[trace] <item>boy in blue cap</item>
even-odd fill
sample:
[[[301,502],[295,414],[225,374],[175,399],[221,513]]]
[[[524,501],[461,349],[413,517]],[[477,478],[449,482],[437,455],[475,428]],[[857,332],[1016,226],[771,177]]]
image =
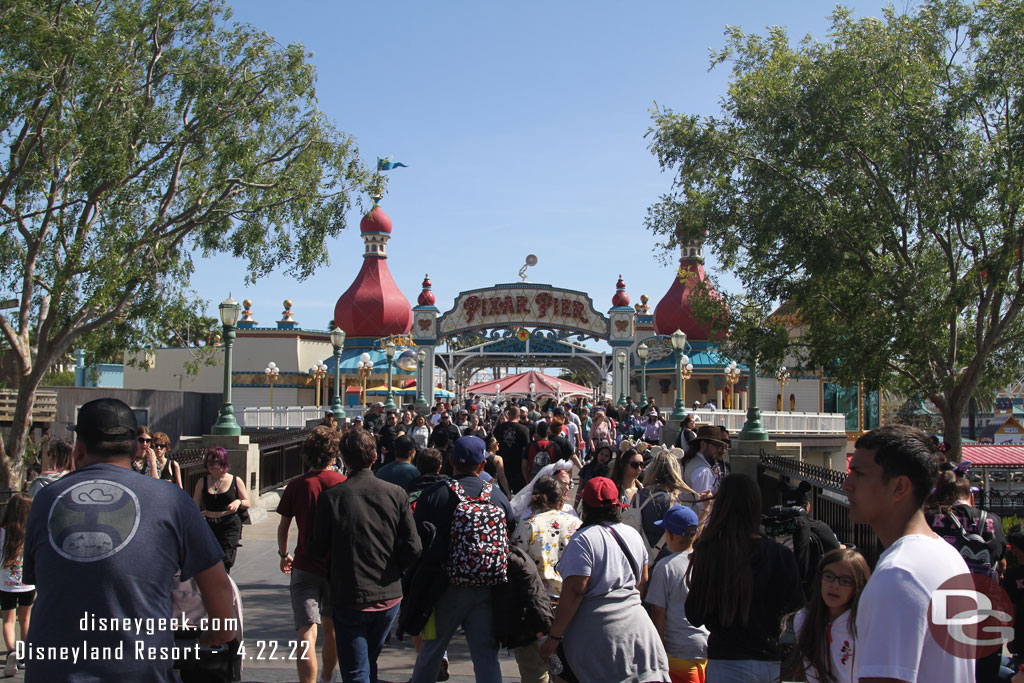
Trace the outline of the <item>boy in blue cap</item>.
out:
[[[662,520],[654,522],[665,531],[666,547],[673,553],[658,561],[653,570],[645,600],[651,607],[651,617],[662,638],[669,660],[669,670],[672,683],[704,683],[706,663],[708,630],[691,625],[686,618],[685,606],[688,590],[684,579],[689,565],[692,545],[698,530],[698,516],[690,507],[675,505],[667,510]]]

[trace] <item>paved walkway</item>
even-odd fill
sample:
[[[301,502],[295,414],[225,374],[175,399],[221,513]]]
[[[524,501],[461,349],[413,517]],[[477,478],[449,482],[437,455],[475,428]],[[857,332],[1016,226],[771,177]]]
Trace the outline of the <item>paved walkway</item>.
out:
[[[295,662],[289,658],[289,642],[296,639],[288,593],[288,577],[280,572],[276,538],[279,516],[271,511],[264,519],[244,528],[242,544],[231,574],[242,594],[245,626],[245,641],[248,657],[243,674],[243,681],[267,683],[297,682],[298,678]],[[415,652],[410,638],[402,641],[393,640],[383,651],[378,661],[380,681],[390,683],[403,683],[410,678],[415,658]],[[470,683],[474,681],[472,665],[464,638],[456,636],[449,649],[451,681],[455,683]],[[519,681],[518,669],[512,654],[503,651],[500,658],[504,681]],[[273,510],[276,503],[272,496],[265,496],[263,502],[266,508]],[[293,549],[296,529],[293,523],[289,547]],[[277,661],[268,660],[275,644]],[[257,660],[262,645],[262,660]]]

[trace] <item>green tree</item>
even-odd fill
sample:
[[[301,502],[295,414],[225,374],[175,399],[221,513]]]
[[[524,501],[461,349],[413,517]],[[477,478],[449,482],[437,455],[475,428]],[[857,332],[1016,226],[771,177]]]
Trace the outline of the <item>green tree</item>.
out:
[[[930,398],[943,417],[945,439],[959,451],[961,418],[974,391],[1019,376],[1024,298],[1022,191],[1024,184],[1024,15],[1019,2],[992,0],[972,5],[956,0],[930,0],[908,15],[886,10],[882,18],[854,19],[846,9],[835,10],[827,42],[806,38],[794,46],[782,29],[772,28],[763,37],[728,28],[726,48],[712,56],[712,65],[731,63],[733,76],[719,116],[703,117],[656,110],[650,148],[674,178],[672,189],[648,210],[647,224],[669,248],[683,235],[706,230],[710,244],[763,310],[780,300],[805,328],[788,350],[812,366],[835,366],[842,381],[864,380]]]
[[[350,137],[337,131],[317,108],[314,71],[301,45],[283,45],[251,26],[233,23],[223,2],[175,0],[9,0],[0,7],[0,135],[5,148],[0,161],[0,298],[15,297],[18,307],[0,314],[0,331],[17,360],[19,404],[6,447],[13,462],[23,454],[35,391],[52,362],[77,343],[102,355],[114,348],[138,348],[165,338],[170,320],[177,331],[201,307],[188,287],[193,255],[223,252],[247,261],[251,279],[281,268],[303,278],[326,260],[325,239],[342,231],[353,196],[371,180]]]

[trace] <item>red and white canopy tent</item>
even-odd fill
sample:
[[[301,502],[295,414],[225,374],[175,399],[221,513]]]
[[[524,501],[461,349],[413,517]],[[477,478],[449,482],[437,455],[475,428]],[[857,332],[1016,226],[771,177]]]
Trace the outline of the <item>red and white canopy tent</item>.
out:
[[[962,449],[962,459],[972,461],[972,467],[999,468],[1024,468],[1024,445],[1014,444],[963,444]]]
[[[495,379],[469,386],[467,390],[470,394],[487,395],[497,395],[500,384],[500,395],[521,396],[531,396],[530,384],[534,385],[532,393],[532,397],[552,396],[558,398],[573,396],[591,396],[594,391],[590,388],[532,370],[527,372]]]

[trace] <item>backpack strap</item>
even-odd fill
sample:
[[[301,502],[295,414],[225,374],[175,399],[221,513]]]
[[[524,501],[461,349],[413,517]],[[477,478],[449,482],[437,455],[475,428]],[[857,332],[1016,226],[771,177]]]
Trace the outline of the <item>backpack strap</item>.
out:
[[[601,525],[610,532],[617,542],[625,556],[635,577],[637,586],[639,586],[641,579],[641,574],[637,563],[635,559],[622,538],[611,525]]]
[[[466,501],[467,496],[459,481],[454,478],[448,478],[447,483],[449,488],[458,498],[460,502]]]

